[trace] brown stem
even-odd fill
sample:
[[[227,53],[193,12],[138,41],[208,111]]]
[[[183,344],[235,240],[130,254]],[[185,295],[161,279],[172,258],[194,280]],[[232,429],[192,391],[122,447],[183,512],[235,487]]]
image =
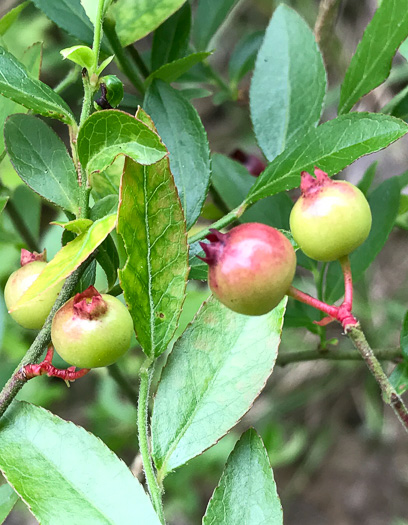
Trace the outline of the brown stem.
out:
[[[360,326],[358,324],[345,326],[345,333],[351,340],[356,348],[360,353],[377,382],[381,390],[384,402],[391,406],[405,429],[408,433],[408,410],[404,403],[390,382],[383,370],[378,360],[370,347]]]

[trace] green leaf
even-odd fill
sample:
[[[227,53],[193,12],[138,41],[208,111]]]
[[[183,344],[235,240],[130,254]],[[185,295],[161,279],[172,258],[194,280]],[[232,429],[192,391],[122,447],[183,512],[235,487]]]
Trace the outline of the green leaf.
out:
[[[407,122],[408,120],[408,86],[407,86],[397,94],[387,105],[382,108],[381,113],[389,114],[393,116],[401,119]]]
[[[256,57],[263,41],[265,34],[262,30],[252,33],[245,36],[239,41],[232,54],[229,63],[229,76],[232,86],[236,87],[242,78],[250,71],[254,68]]]
[[[29,75],[25,66],[3,48],[0,46],[0,94],[29,109],[41,115],[58,119],[65,123],[71,125],[76,123],[74,117],[66,102],[47,85]]]
[[[350,256],[350,260],[353,278],[354,282],[360,279],[366,270],[374,260],[382,249],[394,225],[398,213],[398,209],[400,194],[400,188],[398,177],[392,177],[384,182],[379,186],[369,195],[368,200],[371,209],[373,221],[370,233],[366,241],[355,251]],[[336,262],[331,264],[326,275],[326,301],[330,303],[334,302],[341,296],[344,291],[343,278],[339,264]]]
[[[3,211],[9,199],[9,197],[7,196],[5,197],[0,197],[0,214]]]
[[[86,260],[91,253],[98,247],[113,229],[115,227],[117,216],[114,214],[103,218],[93,223],[91,227],[72,241],[65,245],[47,265],[42,272],[27,291],[22,296],[13,308],[13,311],[17,309],[24,304],[28,303],[36,297],[67,277]]]
[[[35,43],[25,51],[21,59],[22,64],[26,67],[30,76],[38,78],[40,73],[40,68],[42,57],[42,43]],[[3,97],[0,101],[0,130],[3,130],[5,121],[9,115],[19,112],[25,112],[25,108],[12,100]],[[0,155],[4,152],[4,137],[2,132],[0,132]]]
[[[60,52],[64,59],[68,59],[84,68],[84,67],[89,70],[93,69],[95,57],[93,52],[91,48],[81,45],[77,45],[79,46],[75,46],[61,50]]]
[[[397,392],[400,395],[404,394],[408,389],[408,361],[404,360],[404,361],[398,364],[394,369],[389,378],[390,382]]]
[[[384,148],[407,133],[408,126],[400,120],[385,115],[366,113],[353,113],[338,117],[310,130],[303,138],[292,144],[280,155],[270,163],[264,172],[259,176],[248,197],[247,202],[254,202],[269,195],[294,188],[300,185],[300,171],[312,171],[315,165],[332,175],[337,173],[360,157]]]
[[[359,182],[357,186],[363,193],[363,194],[367,196],[367,195],[375,177],[378,163],[378,161],[374,161],[367,169],[364,174],[362,178]]]
[[[282,3],[275,11],[266,31],[265,37],[257,57],[250,92],[250,101],[251,117],[258,142],[266,157],[271,161],[285,149],[287,144],[302,138],[307,131],[318,124],[322,112],[326,86],[326,75],[324,65],[312,31],[303,19],[293,10]]]
[[[203,525],[228,525],[242,523],[246,525],[258,525],[263,524],[278,525],[283,523],[282,509],[268,455],[262,440],[255,430],[251,428],[242,435],[228,459],[219,483],[212,496],[203,519]]]
[[[393,57],[402,42],[408,35],[408,13],[406,0],[383,0],[366,29],[362,39],[358,45],[342,84],[338,114],[348,113],[359,99],[382,83],[388,76],[390,71]]]
[[[0,486],[0,523],[3,523],[15,505],[19,498],[16,493],[9,484],[4,484]]]
[[[92,221],[100,219],[107,215],[109,215],[117,212],[118,204],[118,195],[107,195],[107,196],[97,201],[93,207],[90,212],[90,217]]]
[[[241,164],[227,157],[220,154],[214,154],[212,157],[212,165],[213,171],[211,180],[212,185],[222,201],[231,210],[239,206],[245,199],[257,179],[248,173],[247,169]],[[272,226],[276,228],[289,230],[289,217],[293,203],[287,193],[282,192],[257,202],[242,215],[239,220],[241,222],[260,222]]]
[[[139,342],[147,356],[158,356],[165,350],[175,332],[185,296],[185,290],[188,273],[188,251],[185,224],[181,205],[169,166],[168,157],[151,166],[142,166],[127,159],[122,177],[118,223],[118,233],[122,236],[128,257],[125,266],[119,272],[120,283],[133,320]],[[145,121],[149,117],[140,109],[137,115]]]
[[[96,259],[104,271],[107,277],[108,289],[110,289],[115,285],[118,276],[119,258],[115,243],[110,235],[109,235],[98,248],[96,255]]]
[[[6,13],[0,20],[0,36],[3,36],[13,24],[17,19],[22,11],[28,6],[30,2],[28,0],[23,2]]]
[[[142,122],[129,114],[118,110],[106,110],[92,114],[85,122],[78,133],[78,153],[81,164],[88,174],[105,170],[120,155],[124,155],[142,164],[153,164],[164,157],[167,151],[159,136]]]
[[[197,10],[195,14],[193,30],[193,39],[197,50],[206,50],[211,40],[234,6],[237,4],[238,0],[199,0]]]
[[[66,230],[74,233],[79,235],[85,232],[92,225],[93,221],[89,219],[84,218],[80,218],[68,222],[56,221],[51,222],[50,224],[55,225],[61,226]]]
[[[63,143],[51,128],[43,121],[31,115],[21,114],[14,114],[7,119],[4,130],[5,143],[9,157],[16,171],[22,180],[31,188],[46,199],[77,215],[79,205],[80,191],[77,180],[77,176],[73,162]]]
[[[24,402],[15,401],[12,407],[2,419],[0,423],[0,467],[10,484],[23,499],[39,522],[46,524],[73,525],[76,516],[85,523],[128,525],[135,523],[135,515],[141,524],[161,525],[149,499],[140,484],[127,467],[103,442],[82,428],[63,420],[44,409]],[[29,465],[22,476],[21,469],[23,465]]]
[[[187,223],[187,231],[194,224],[199,216],[208,191],[210,176],[210,154],[207,136],[197,111],[178,91],[162,81],[155,80],[150,86],[146,93],[144,107],[152,118],[159,133],[170,152],[170,168],[175,180]]]
[[[200,245],[198,241],[190,245],[189,250],[189,264],[190,268],[189,279],[193,279],[206,281],[208,277],[208,264],[197,258],[197,254],[198,255],[205,258],[205,254]]]
[[[163,371],[156,395],[152,418],[152,453],[161,478],[174,469],[201,453],[219,440],[247,412],[262,389],[273,369],[279,344],[286,302],[286,298],[271,312],[263,316],[245,316],[233,312],[211,297],[202,307],[195,319],[176,343]]]
[[[404,318],[400,336],[400,344],[402,352],[404,358],[408,359],[408,311],[407,311]]]
[[[112,6],[113,15],[116,21],[116,30],[123,46],[129,45],[145,36],[154,30],[183,5],[186,0],[122,0]]]
[[[37,8],[44,12],[46,16],[50,19],[57,25],[68,33],[89,45],[92,45],[94,28],[79,0],[59,0],[57,3],[53,0],[32,0]]]
[[[162,66],[149,75],[145,81],[145,85],[146,87],[150,85],[153,79],[160,79],[168,83],[171,83],[175,81],[183,74],[196,64],[201,62],[211,54],[211,52],[200,52],[198,53],[194,53],[166,64]]]
[[[188,1],[183,6],[162,24],[158,27],[154,33],[151,55],[151,66],[153,71],[165,64],[176,60],[185,56],[188,48],[191,25],[191,8]]]

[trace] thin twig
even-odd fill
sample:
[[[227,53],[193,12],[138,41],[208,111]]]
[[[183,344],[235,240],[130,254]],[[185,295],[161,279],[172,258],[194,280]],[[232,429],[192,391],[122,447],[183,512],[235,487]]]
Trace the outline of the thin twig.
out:
[[[312,350],[308,351],[302,351],[284,352],[278,355],[276,365],[281,366],[285,366],[289,364],[302,362],[319,360],[336,361],[350,361],[361,360],[361,354],[355,350],[327,350],[323,351],[319,350]],[[376,350],[375,357],[380,361],[396,361],[402,358],[401,349],[397,348],[396,349],[380,350]]]
[[[191,236],[188,240],[190,244],[203,239],[210,233],[210,229],[220,229],[228,225],[238,219],[244,212],[248,207],[246,204],[242,204],[236,208],[231,211],[226,215],[208,227],[195,234]]]
[[[392,385],[382,369],[381,365],[370,347],[360,326],[358,325],[345,326],[345,331],[348,336],[365,361],[367,365],[377,382],[381,390],[384,402],[391,406],[399,419],[405,430],[408,432],[408,410],[401,398]]]

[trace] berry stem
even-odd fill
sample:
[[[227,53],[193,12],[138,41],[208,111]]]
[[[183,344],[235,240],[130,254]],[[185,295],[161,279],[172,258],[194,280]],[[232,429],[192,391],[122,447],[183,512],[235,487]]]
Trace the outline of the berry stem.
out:
[[[138,435],[140,451],[142,458],[145,475],[150,496],[155,510],[162,524],[166,523],[165,522],[162,500],[162,492],[155,475],[152,459],[150,454],[148,426],[148,414],[149,394],[152,376],[154,369],[154,357],[150,357],[145,360],[139,372],[140,378],[140,384],[137,419],[138,421]]]
[[[288,289],[287,295],[299,301],[309,305],[323,312],[333,319],[337,319],[338,313],[338,307],[327,304],[303,292],[292,286]]]
[[[343,303],[349,310],[351,313],[353,302],[353,288],[352,275],[349,256],[347,255],[339,259],[343,273],[344,278],[345,294]]]
[[[92,255],[76,270],[68,277],[50,313],[45,322],[43,327],[8,381],[0,393],[0,417],[4,414],[14,398],[28,380],[23,371],[25,366],[37,362],[45,349],[49,345],[51,338],[51,325],[53,317],[57,311],[72,295],[83,273],[93,259]]]
[[[408,410],[401,398],[394,388],[391,384],[388,378],[382,369],[381,365],[372,350],[367,341],[364,333],[359,324],[353,324],[344,326],[346,335],[350,338],[356,348],[360,353],[377,382],[381,390],[382,396],[385,403],[390,405],[396,414],[405,430],[408,432]]]
[[[193,235],[188,239],[189,245],[195,242],[203,239],[209,234],[211,229],[216,229],[218,230],[230,224],[240,217],[244,213],[248,206],[249,205],[243,202],[241,205],[231,211],[223,217],[208,227]]]

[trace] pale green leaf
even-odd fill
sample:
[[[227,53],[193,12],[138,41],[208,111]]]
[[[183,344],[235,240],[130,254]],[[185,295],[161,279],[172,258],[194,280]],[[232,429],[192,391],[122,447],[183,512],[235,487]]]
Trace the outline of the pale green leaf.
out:
[[[159,471],[159,477],[163,478],[167,473],[201,453],[219,440],[245,414],[261,391],[273,369],[278,350],[286,302],[286,298],[271,312],[262,316],[254,317],[237,314],[225,307],[212,297],[201,309],[194,320],[176,343],[163,371],[155,399],[152,420],[152,450],[155,463]]]
[[[326,86],[326,75],[324,65],[312,31],[306,23],[296,12],[282,3],[275,11],[266,31],[265,38],[257,56],[255,67],[251,83],[250,96],[251,116],[257,140],[266,157],[271,161],[284,150],[290,142],[302,138],[307,131],[318,124],[322,112]]]
[[[386,115],[366,113],[353,113],[338,117],[310,130],[304,137],[291,144],[286,150],[273,160],[259,177],[249,193],[247,202],[253,202],[270,195],[294,188],[300,185],[300,171],[313,171],[314,165],[332,175],[337,173],[362,156],[369,154],[384,148],[407,133],[408,127],[403,121]]]
[[[73,114],[64,100],[47,85],[40,81],[30,75],[24,65],[8,52],[4,48],[0,47],[0,94],[41,115],[58,119],[68,124],[74,124],[75,120]]]
[[[124,155],[141,164],[152,164],[166,156],[167,150],[158,135],[139,120],[127,113],[117,110],[106,110],[92,114],[82,126],[78,135],[78,154],[82,165],[88,174],[106,169],[120,155]]]
[[[247,525],[282,525],[283,521],[282,509],[268,455],[261,438],[254,429],[249,429],[241,437],[228,459],[219,483],[208,505],[203,521],[203,525],[229,525],[241,523]]]
[[[175,81],[183,74],[196,64],[201,62],[211,54],[211,52],[201,52],[197,53],[194,53],[169,63],[165,64],[150,74],[145,81],[145,87],[149,86],[153,79],[160,79],[168,83],[171,83]]]
[[[170,169],[168,157],[151,166],[143,166],[130,160],[126,161],[121,183],[120,203],[118,215],[118,231],[122,236],[128,257],[125,265],[119,273],[119,277],[126,301],[133,319],[139,343],[148,356],[158,356],[164,351],[174,334],[184,301],[188,270],[188,252],[185,222],[180,202]],[[148,124],[148,116],[140,109],[136,115]]]
[[[77,45],[79,46],[75,46],[61,50],[60,52],[64,59],[68,59],[86,69],[91,70],[94,64],[95,57],[93,52],[91,48],[81,45]]]
[[[22,11],[31,3],[27,0],[18,5],[6,13],[0,20],[0,36],[3,36],[13,24],[17,19]]]
[[[406,0],[383,0],[366,29],[362,39],[357,47],[345,76],[341,89],[339,108],[339,114],[346,113],[351,110],[358,100],[382,83],[389,76],[393,57],[401,43],[408,35],[408,12]]]
[[[23,295],[12,309],[14,311],[24,304],[28,303],[36,297],[67,277],[86,260],[91,253],[97,248],[114,228],[117,220],[117,215],[113,214],[103,218],[93,223],[91,227],[72,241],[65,245],[47,265],[42,272],[27,291]]]
[[[194,224],[199,216],[207,194],[211,172],[209,144],[205,130],[197,112],[190,102],[177,91],[163,81],[155,80],[150,86],[146,93],[144,107],[152,118],[158,131],[170,153],[170,167],[175,180],[186,219],[188,230]]]
[[[32,189],[46,199],[63,208],[76,214],[79,208],[80,189],[78,185],[76,170],[64,144],[50,127],[43,121],[31,115],[21,114],[14,114],[7,119],[4,130],[5,143],[9,157],[16,171],[22,180]]]
[[[206,50],[215,34],[223,23],[234,6],[237,4],[238,0],[199,0],[197,10],[194,18],[195,22],[193,26],[193,39],[197,50]]]
[[[0,423],[0,468],[9,482],[25,502],[39,522],[45,525],[73,525],[77,523],[105,525],[135,525],[135,516],[139,524],[160,525],[149,498],[136,478],[122,461],[100,440],[82,428],[63,420],[44,409],[24,402],[15,401]],[[24,475],[21,470],[25,464]]]
[[[184,4],[185,0],[121,0],[112,6],[113,13],[116,23],[116,29],[123,46],[126,46],[142,38],[153,31]]]
[[[15,505],[19,498],[17,494],[9,484],[4,484],[0,486],[0,523],[4,523],[5,520]]]

